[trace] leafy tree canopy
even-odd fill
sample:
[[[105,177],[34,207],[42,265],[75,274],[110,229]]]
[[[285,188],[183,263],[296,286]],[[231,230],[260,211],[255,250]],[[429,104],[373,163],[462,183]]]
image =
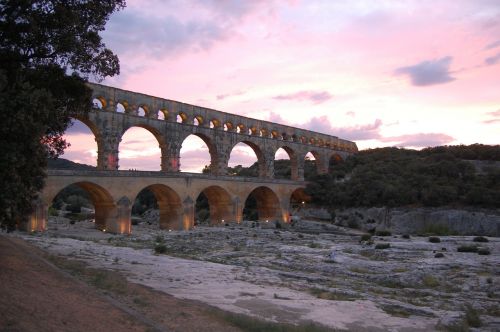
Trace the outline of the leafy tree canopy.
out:
[[[475,206],[495,208],[500,207],[500,145],[492,146],[476,144],[468,146],[444,146],[424,149],[420,151],[394,148],[382,148],[362,151],[350,157],[343,163],[336,165],[330,174],[316,176],[306,188],[306,192],[312,196],[314,202],[329,208],[387,206],[391,207],[402,206]]]
[[[90,77],[97,80],[120,73],[118,57],[107,48],[99,35],[111,14],[125,6],[125,0],[104,1],[92,0],[0,0],[0,129],[0,145],[2,149],[0,160],[0,225],[10,227],[23,220],[31,211],[32,202],[43,186],[47,156],[55,157],[62,153],[67,144],[62,137],[70,122],[70,117],[83,117],[91,108],[91,90],[84,84]]]

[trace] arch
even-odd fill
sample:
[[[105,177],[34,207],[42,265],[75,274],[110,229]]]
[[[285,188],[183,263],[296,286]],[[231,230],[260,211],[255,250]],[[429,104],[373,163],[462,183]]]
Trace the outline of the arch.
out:
[[[296,189],[291,193],[289,202],[290,204],[290,219],[293,223],[293,216],[302,216],[302,209],[306,207],[311,201],[311,197],[305,193],[305,188],[301,187]]]
[[[209,224],[214,225],[224,223],[230,221],[235,221],[236,219],[232,212],[233,210],[232,202],[231,197],[227,191],[221,187],[214,185],[203,189],[198,195],[198,197],[203,194],[205,196],[208,203],[209,211]]]
[[[303,136],[300,137],[300,142],[304,144],[307,144],[308,140],[307,137]]]
[[[304,177],[306,180],[316,175],[320,174],[320,169],[319,171],[320,166],[318,160],[320,157],[319,153],[315,151],[310,151],[305,154],[304,159]]]
[[[157,128],[143,124],[139,124],[125,128],[121,134],[121,139],[119,145],[119,169],[127,169],[157,171],[161,169],[161,155],[162,153],[160,147],[165,145],[163,136]],[[151,134],[156,141],[151,140]]]
[[[239,123],[236,127],[236,132],[239,133],[245,133],[245,125],[244,125],[240,123],[240,125]]]
[[[63,138],[71,145],[65,149],[64,158],[79,163],[94,166],[98,166],[98,162],[97,157],[100,150],[101,152],[103,146],[100,131],[95,123],[84,117],[75,116],[71,118],[71,126],[66,131]]]
[[[147,106],[143,105],[141,106],[139,106],[136,112],[137,112],[137,116],[143,117],[147,117],[148,115],[148,110]]]
[[[216,129],[220,128],[221,124],[221,122],[217,119],[212,119],[210,122],[210,128],[215,129]]]
[[[248,195],[245,201],[243,213],[244,215],[244,219],[250,220],[269,221],[281,221],[282,219],[281,210],[278,196],[269,188],[264,186],[260,186],[251,191]],[[252,217],[252,213],[253,211],[257,213]],[[254,204],[256,206],[250,206]]]
[[[143,191],[148,190],[152,192],[156,199],[159,211],[159,229],[182,229],[182,203],[178,194],[170,187],[162,184],[152,184],[139,191],[139,192],[134,199],[135,201]]]
[[[239,142],[238,142],[231,148],[230,152],[227,166],[230,167],[241,168],[242,165],[249,168],[242,176],[259,177],[265,177],[266,171],[265,158],[263,153],[259,146],[251,141],[244,140]],[[257,160],[256,170],[252,169],[254,164],[248,165],[252,158],[248,158],[249,152],[248,154],[248,146],[254,153]],[[239,146],[241,157],[238,161],[230,160],[232,155],[234,158],[233,151]]]
[[[277,130],[272,130],[271,133],[271,137],[274,139],[280,139],[281,136]]]
[[[125,101],[120,102],[116,103],[116,107],[115,111],[118,113],[128,113],[128,103]]]
[[[106,231],[106,223],[109,217],[110,217],[116,206],[110,193],[104,188],[92,182],[86,181],[79,182],[75,182],[67,185],[63,188],[56,192],[53,197],[49,197],[49,202],[53,202],[57,200],[60,194],[72,186],[75,186],[83,190],[87,193],[90,198],[94,207],[94,219],[97,229]]]
[[[294,150],[288,146],[283,145],[275,151],[274,160],[274,172],[275,178],[280,179],[290,179],[297,180],[299,176],[298,171],[298,167],[297,156]]]
[[[106,100],[104,97],[97,97],[92,100],[93,108],[96,109],[101,109],[99,110],[105,109],[107,105]]]
[[[188,135],[183,139],[180,152],[181,161],[180,162],[179,169],[183,172],[204,173],[206,172],[216,174],[217,172],[218,158],[217,149],[210,137],[200,133],[194,133]],[[199,152],[206,148],[202,145],[205,145],[208,150],[208,161],[204,157],[200,158]],[[196,140],[190,139],[190,137],[196,137]],[[204,168],[204,166],[208,166],[208,168]],[[180,166],[185,165],[185,168]]]
[[[251,135],[257,135],[258,131],[256,127],[254,126],[250,126],[252,127],[248,127],[248,134]]]
[[[338,165],[344,162],[344,160],[341,155],[335,152],[334,153],[330,155],[328,162],[328,171],[330,172]]]
[[[183,123],[183,124],[187,123],[188,119],[188,117],[185,113],[181,112],[177,114],[176,118],[176,122],[179,123]]]
[[[163,108],[161,110],[160,108],[156,114],[157,116],[155,117],[159,120],[168,120],[168,113],[167,109]]]
[[[260,131],[260,137],[269,138],[269,132],[266,128],[262,128]]]
[[[234,129],[234,127],[232,123],[228,121],[229,122],[225,122],[223,127],[224,131],[233,131]]]
[[[202,116],[198,115],[196,115],[193,120],[193,125],[198,126],[202,126],[204,122],[204,120]]]

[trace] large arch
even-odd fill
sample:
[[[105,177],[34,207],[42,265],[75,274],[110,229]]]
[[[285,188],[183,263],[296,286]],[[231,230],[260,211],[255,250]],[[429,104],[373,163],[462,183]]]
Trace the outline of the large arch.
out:
[[[238,142],[232,146],[229,153],[229,157],[227,161],[227,167],[229,167],[231,163],[231,158],[233,151],[238,145],[242,146],[245,145],[251,148],[256,156],[257,162],[257,169],[258,167],[257,176],[260,177],[266,177],[268,171],[266,168],[266,164],[264,154],[260,147],[256,144],[252,142],[247,140],[243,140]],[[250,173],[244,176],[253,176],[253,172],[248,172]]]
[[[104,148],[100,131],[96,124],[83,116],[75,116],[71,118],[71,126],[65,131],[64,138],[70,145],[65,151],[63,158],[79,163],[95,166],[99,167],[99,162],[98,157],[99,153]]]
[[[187,152],[194,151],[196,150],[191,150],[184,152],[182,150],[182,146],[185,146],[185,142],[191,137],[196,137],[202,140],[208,149],[209,158],[210,158],[208,165],[196,165],[196,166],[200,173],[205,171],[212,174],[220,174],[219,165],[219,158],[216,147],[211,138],[206,135],[199,133],[192,133],[185,136],[182,140],[181,148],[179,152],[180,159],[179,167],[183,172],[182,167],[183,161],[181,156]],[[204,166],[208,166],[208,168],[204,170]],[[184,162],[185,164],[189,164],[189,162]],[[192,169],[193,165],[190,166]]]
[[[53,202],[57,195],[67,188],[73,185],[78,187],[84,190],[89,195],[95,210],[95,224],[97,229],[106,231],[106,224],[113,211],[115,211],[116,206],[110,193],[104,188],[92,182],[84,181],[80,182],[76,182],[69,184],[62,188],[51,197],[49,198],[48,202]]]
[[[328,168],[328,172],[331,173],[334,168],[338,165],[344,162],[344,160],[341,155],[336,152],[333,152],[329,157]]]
[[[281,211],[280,202],[278,197],[274,191],[267,187],[263,186],[259,186],[251,191],[247,197],[245,201],[245,208],[248,208],[248,203],[254,200],[256,205],[257,216],[257,220],[262,221],[282,221],[283,217]]]
[[[297,180],[299,179],[297,155],[294,150],[290,147],[285,145],[281,145],[275,152],[274,169],[275,178],[288,178],[293,180]],[[283,160],[283,153],[279,154],[283,150],[288,157],[289,161],[285,162],[281,161],[284,165],[281,166],[289,166],[289,175],[287,171],[286,174],[280,174],[277,169],[276,161]],[[280,157],[282,159],[276,159]]]
[[[139,191],[133,201],[137,198],[142,191],[147,190],[151,191],[156,198],[159,210],[159,225],[160,229],[182,229],[182,203],[178,194],[170,187],[162,184],[154,184],[146,187]]]
[[[219,186],[215,185],[203,189],[198,195],[204,194],[208,201],[209,209],[209,221],[211,225],[223,223],[229,221],[234,221],[235,217],[233,211],[233,207],[232,200],[230,194],[226,190]]]
[[[153,127],[142,124],[137,124],[124,128],[120,138],[118,158],[120,161],[119,168],[131,169],[142,170],[162,170],[162,148],[166,145],[163,137],[159,130]],[[141,135],[146,132],[151,134],[157,142],[158,146],[152,146],[151,137],[143,136]],[[136,134],[129,142],[127,138],[127,133]],[[140,156],[140,160],[135,161],[133,156],[137,155]],[[129,144],[129,149],[124,148],[125,144]],[[155,160],[159,161],[158,162],[155,167]]]

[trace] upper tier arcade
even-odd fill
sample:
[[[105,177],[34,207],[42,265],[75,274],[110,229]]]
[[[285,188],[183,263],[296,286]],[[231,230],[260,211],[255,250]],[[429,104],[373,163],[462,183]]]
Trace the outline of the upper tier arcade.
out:
[[[282,147],[290,156],[293,180],[303,180],[304,158],[309,151],[315,156],[318,173],[328,172],[330,158],[345,158],[350,154],[357,152],[357,147],[355,143],[337,137],[302,129],[224,112],[102,85],[89,83],[92,90],[95,107],[85,118],[77,118],[88,125],[95,135],[98,147],[97,167],[102,170],[118,170],[119,155],[118,146],[125,131],[131,127],[137,126],[148,130],[157,138],[161,151],[161,170],[165,172],[178,172],[180,164],[180,149],[185,138],[192,134],[201,138],[208,146],[211,158],[210,172],[214,175],[226,175],[230,152],[235,145],[242,142],[250,146],[256,153],[259,167],[259,178],[273,178],[275,152]]]

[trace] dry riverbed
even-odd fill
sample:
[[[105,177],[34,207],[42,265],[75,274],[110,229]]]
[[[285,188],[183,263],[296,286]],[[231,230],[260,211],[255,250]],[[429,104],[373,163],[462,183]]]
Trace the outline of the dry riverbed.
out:
[[[440,236],[440,243],[430,243],[429,237],[373,236],[373,244],[360,241],[360,235],[331,225],[302,221],[298,227],[276,229],[272,223],[259,225],[250,223],[213,227],[200,227],[188,232],[168,232],[144,223],[133,227],[133,235],[127,236],[106,234],[95,230],[92,223],[83,221],[72,225],[66,219],[58,217],[50,220],[48,233],[20,236],[52,254],[85,262],[92,267],[109,269],[123,274],[128,280],[180,298],[200,301],[224,310],[278,322],[300,324],[311,321],[336,330],[377,331],[465,330],[470,327],[485,331],[500,331],[499,285],[500,279],[500,238],[488,238],[489,242],[474,242],[472,236]],[[458,247],[474,245],[490,251],[490,255],[480,255],[475,252],[457,252]],[[389,248],[376,250],[377,244],[389,244]]]

